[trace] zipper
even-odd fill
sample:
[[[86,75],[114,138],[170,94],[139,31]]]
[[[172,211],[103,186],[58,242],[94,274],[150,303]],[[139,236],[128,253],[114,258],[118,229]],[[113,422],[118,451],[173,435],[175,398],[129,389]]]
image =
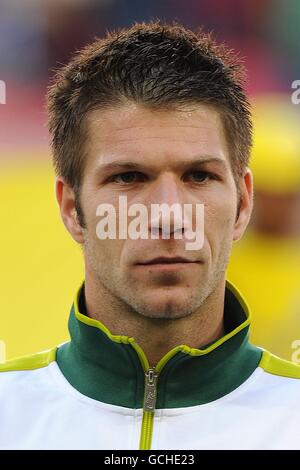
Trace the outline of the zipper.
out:
[[[140,444],[140,450],[150,450],[151,448],[152,437],[154,416],[156,404],[157,392],[157,387],[158,375],[155,368],[149,368],[145,374],[145,388],[144,395],[143,416],[141,433]]]
[[[157,393],[157,383],[158,375],[156,372],[155,368],[149,368],[145,375],[145,383],[144,404],[144,411],[146,412],[150,412],[154,413],[155,409]]]
[[[128,342],[136,352],[139,358],[145,373],[145,384],[144,395],[143,414],[140,438],[140,443],[139,450],[151,450],[152,438],[153,431],[154,417],[156,407],[157,389],[157,385],[160,372],[169,360],[177,353],[182,350],[183,346],[176,347],[169,351],[158,363],[155,367],[150,367],[147,357],[141,347],[135,342],[134,338],[128,338]]]

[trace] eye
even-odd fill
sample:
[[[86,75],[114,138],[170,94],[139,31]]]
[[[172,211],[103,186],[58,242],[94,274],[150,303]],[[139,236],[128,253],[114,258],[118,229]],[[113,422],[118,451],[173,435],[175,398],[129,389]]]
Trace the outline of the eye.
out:
[[[205,171],[196,170],[189,173],[187,176],[189,179],[196,183],[202,183],[207,181],[208,180],[215,179],[215,177],[212,173]]]
[[[122,173],[112,176],[111,181],[122,184],[129,184],[134,183],[140,181],[144,181],[145,179],[144,175],[142,173],[135,171],[130,171]]]

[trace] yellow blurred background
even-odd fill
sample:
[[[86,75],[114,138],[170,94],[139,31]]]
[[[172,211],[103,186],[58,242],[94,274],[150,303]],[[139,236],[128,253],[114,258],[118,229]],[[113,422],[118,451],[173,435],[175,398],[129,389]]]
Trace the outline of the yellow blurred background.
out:
[[[0,190],[2,229],[0,234],[1,252],[1,325],[0,339],[6,343],[6,354],[8,358],[38,351],[55,345],[68,339],[67,320],[72,301],[76,290],[83,278],[83,274],[80,249],[70,237],[61,222],[57,204],[54,197],[54,177],[49,154],[43,161],[28,162],[10,167],[2,168],[0,179]]]

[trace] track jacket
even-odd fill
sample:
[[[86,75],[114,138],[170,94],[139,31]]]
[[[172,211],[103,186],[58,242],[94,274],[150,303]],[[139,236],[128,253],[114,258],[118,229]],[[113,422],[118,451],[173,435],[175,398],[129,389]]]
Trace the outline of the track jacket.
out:
[[[226,335],[203,349],[194,349],[182,344],[167,353],[154,368],[150,368],[146,356],[133,338],[112,335],[103,324],[83,314],[84,296],[81,287],[72,306],[69,322],[70,341],[48,351],[6,362],[0,366],[0,449],[185,449],[300,449],[300,366],[282,360],[248,343],[249,310],[237,290],[227,281],[224,312]]]

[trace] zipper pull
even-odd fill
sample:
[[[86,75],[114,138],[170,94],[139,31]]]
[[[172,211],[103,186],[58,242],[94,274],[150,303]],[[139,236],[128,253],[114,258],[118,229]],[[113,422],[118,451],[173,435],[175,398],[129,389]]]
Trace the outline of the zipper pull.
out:
[[[155,370],[154,368],[149,368],[145,375],[145,383],[144,404],[144,411],[150,412],[154,412],[155,410],[156,401],[157,393],[157,383],[158,375]]]

